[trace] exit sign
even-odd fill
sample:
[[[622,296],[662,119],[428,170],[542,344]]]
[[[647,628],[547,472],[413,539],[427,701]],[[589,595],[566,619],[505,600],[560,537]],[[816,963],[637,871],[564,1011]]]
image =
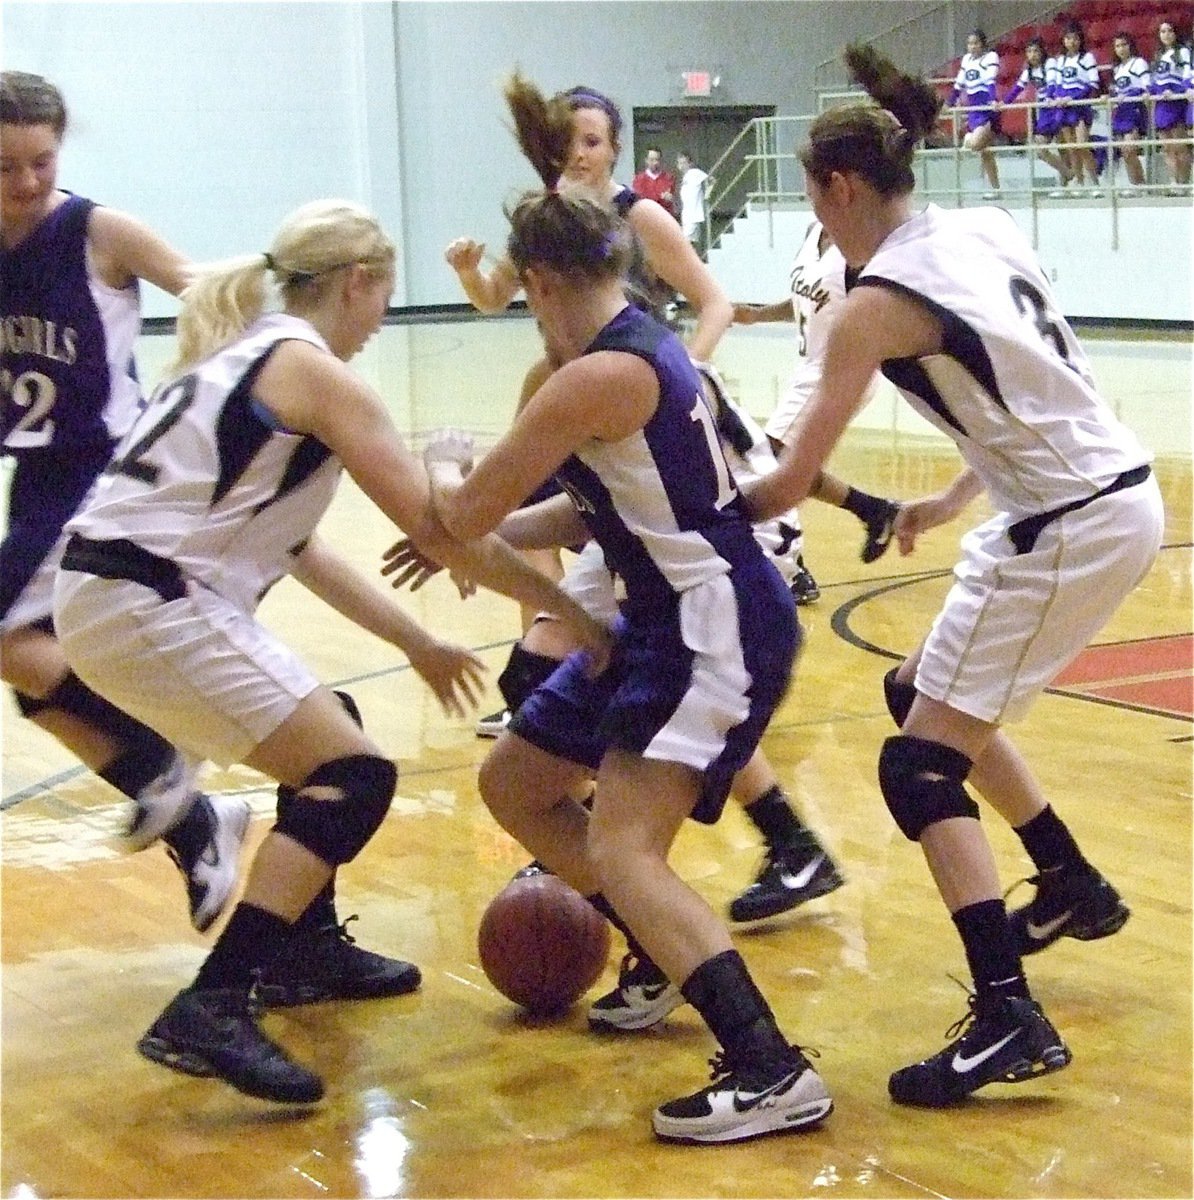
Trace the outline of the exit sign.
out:
[[[710,97],[715,81],[710,71],[693,70],[683,72],[682,76],[683,82],[683,95],[690,97]]]

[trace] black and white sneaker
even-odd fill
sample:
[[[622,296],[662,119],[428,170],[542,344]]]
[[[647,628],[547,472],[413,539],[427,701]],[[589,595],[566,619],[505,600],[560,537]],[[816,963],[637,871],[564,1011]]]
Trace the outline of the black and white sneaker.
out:
[[[136,1049],[148,1059],[187,1075],[221,1078],[246,1095],[283,1103],[306,1104],[317,1102],[324,1094],[323,1082],[317,1075],[293,1061],[281,1047],[268,1038],[255,1023],[256,1007],[244,991],[186,989],[178,994],[139,1041]]]
[[[894,524],[900,508],[897,503],[884,500],[882,509],[865,522],[866,536],[860,557],[862,562],[868,564],[878,560],[887,550],[894,534]]]
[[[509,709],[503,709],[477,720],[475,727],[476,736],[486,738],[496,738],[500,736],[510,722],[512,715]]]
[[[124,833],[125,844],[134,852],[145,849],[183,819],[200,796],[195,784],[196,766],[180,753],[176,753],[168,768],[144,787],[134,799],[132,815]]]
[[[929,1107],[943,1107],[959,1102],[979,1088],[994,1082],[1020,1082],[1062,1069],[1071,1061],[1071,1052],[1036,1002],[1029,998],[1003,998],[980,1010],[972,993],[968,1012],[946,1032],[953,1043],[928,1059],[893,1072],[889,1080],[889,1093],[896,1103]]]
[[[249,805],[243,798],[223,796],[209,797],[200,795],[192,811],[203,810],[210,831],[208,839],[197,856],[189,861],[175,848],[167,846],[167,852],[182,874],[186,884],[192,925],[198,932],[206,932],[223,911],[237,884],[240,852],[250,819]]]
[[[740,923],[770,918],[795,908],[801,904],[840,888],[845,881],[829,857],[818,845],[812,849],[769,847],[762,867],[753,883],[731,902],[729,912],[732,921]]]
[[[800,557],[797,561],[797,569],[789,585],[789,589],[797,606],[803,606],[813,603],[820,599],[821,593],[817,582]]]
[[[1097,870],[1070,870],[1056,868],[1044,871],[1026,881],[1037,886],[1036,895],[1030,903],[1009,913],[1008,919],[1021,957],[1043,950],[1063,936],[1083,941],[1095,940],[1115,934],[1128,921],[1130,910],[1110,883]]]
[[[625,1032],[641,1030],[657,1024],[684,1001],[682,993],[653,962],[628,953],[622,959],[617,987],[596,1001],[589,1009],[588,1023],[595,1030],[610,1032]]]
[[[373,999],[402,995],[416,990],[421,985],[421,973],[415,964],[368,951],[356,944],[345,927],[357,917],[353,914],[342,923],[310,929],[296,927],[286,948],[262,974],[254,993],[263,1007],[276,1008],[328,1001]]]
[[[696,1093],[661,1105],[652,1115],[655,1135],[664,1141],[690,1143],[723,1143],[745,1141],[765,1135],[798,1131],[822,1121],[833,1110],[833,1102],[824,1083],[797,1046],[788,1058],[768,1063],[730,1065],[723,1051],[710,1060],[713,1082]]]

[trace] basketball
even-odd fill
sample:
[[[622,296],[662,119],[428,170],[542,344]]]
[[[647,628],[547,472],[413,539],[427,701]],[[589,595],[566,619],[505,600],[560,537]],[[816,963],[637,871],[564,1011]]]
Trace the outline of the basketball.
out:
[[[483,970],[495,989],[536,1016],[562,1013],[590,988],[600,975],[609,956],[610,937],[608,924],[578,891],[553,874],[543,873],[513,879],[489,904],[479,926],[478,947]]]

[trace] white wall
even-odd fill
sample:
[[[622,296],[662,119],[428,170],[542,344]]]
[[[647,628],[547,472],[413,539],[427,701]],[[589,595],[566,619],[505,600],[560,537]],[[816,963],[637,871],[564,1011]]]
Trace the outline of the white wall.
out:
[[[1105,201],[1068,199],[1041,202],[1036,214],[1037,254],[1053,287],[1063,314],[1069,318],[1112,318],[1128,320],[1194,321],[1194,288],[1191,208],[1187,202],[1167,199],[1151,205],[1133,201],[1114,214]],[[788,295],[790,263],[812,218],[811,209],[801,207],[777,211],[756,210],[736,223],[734,229],[710,255],[709,267],[733,300],[767,304]],[[1032,209],[1010,200],[1005,203],[1025,235],[1035,237]]]
[[[46,3],[6,0],[1,9],[5,67],[43,73],[64,91],[72,119],[60,161],[62,186],[140,216],[184,252],[201,260],[267,248],[271,234],[288,211],[313,198],[342,195],[372,207],[389,230],[401,229],[403,193],[399,169],[395,52],[388,5],[347,3]],[[144,312],[151,317],[177,311],[173,299],[147,287]]]

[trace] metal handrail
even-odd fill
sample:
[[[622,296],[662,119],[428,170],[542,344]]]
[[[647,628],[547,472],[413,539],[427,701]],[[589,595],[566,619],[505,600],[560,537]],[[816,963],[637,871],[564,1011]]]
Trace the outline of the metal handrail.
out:
[[[722,232],[752,208],[764,206],[773,223],[775,206],[806,201],[805,191],[779,186],[785,171],[799,168],[795,136],[783,138],[793,149],[784,153],[778,150],[783,129],[813,122],[814,116],[776,116],[753,118],[731,144],[732,149],[754,134],[754,152],[742,155],[742,165],[725,187],[719,186],[717,194],[723,197],[752,169],[756,171],[755,183]],[[957,207],[975,198],[963,185],[964,164],[976,154],[961,145],[959,135],[972,108],[960,106],[942,109],[953,135],[953,145],[918,150],[913,166],[918,175],[918,189],[924,197],[942,202],[953,199]],[[1106,151],[1111,158],[1097,188],[1106,197],[1112,217],[1112,248],[1119,248],[1118,211],[1123,197],[1155,195],[1190,194],[1190,186],[1167,183],[1133,184],[1117,181],[1113,153],[1121,140],[1109,135],[1107,142],[1089,138],[1081,142],[1051,143],[1053,149]],[[996,111],[1026,110],[1028,117],[1024,144],[992,145],[986,149],[998,158],[1035,157],[1043,147],[1032,142],[1036,114],[1040,109],[1056,107],[1056,102],[1032,101],[1011,104],[998,104],[982,107]],[[1154,97],[1140,97],[1149,107],[1149,136],[1131,142],[1146,158],[1146,180],[1162,147],[1183,144],[1194,147],[1194,137],[1161,139],[1155,129]],[[1038,245],[1038,202],[1061,190],[1059,182],[1039,182],[1032,176],[1027,186],[1020,184],[1000,188],[1002,194],[1028,197],[1033,211],[1033,245]],[[932,186],[928,177],[931,163],[952,160],[954,181],[951,187]],[[1120,98],[1102,95],[1079,103],[1101,111],[1109,131],[1112,106],[1121,102]],[[707,252],[719,239],[710,236],[708,220],[705,227]],[[730,156],[729,148],[717,162],[723,164]]]

